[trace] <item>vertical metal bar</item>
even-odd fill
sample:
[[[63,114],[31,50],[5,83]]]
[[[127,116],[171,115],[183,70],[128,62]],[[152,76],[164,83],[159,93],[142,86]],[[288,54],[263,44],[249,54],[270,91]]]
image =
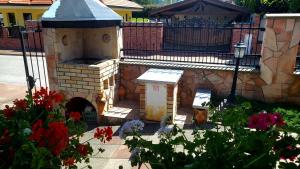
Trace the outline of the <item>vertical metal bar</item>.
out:
[[[240,58],[238,57],[236,61],[236,63],[234,75],[232,84],[231,91],[230,95],[228,99],[229,103],[234,103],[235,101],[235,95],[236,91],[237,79],[239,67]]]
[[[41,37],[42,38],[43,37],[39,34],[41,34],[41,30],[39,24],[38,25],[38,31],[37,29],[38,33],[38,36],[40,44],[40,49],[41,53],[42,61],[44,76],[45,86],[48,87],[47,82],[46,70],[44,56],[43,52],[44,52],[42,41]]]
[[[158,21],[156,21],[155,28],[155,46],[156,44],[155,49],[156,51],[155,52],[156,56],[160,57],[159,58],[159,60],[161,60],[161,56],[158,55],[158,44],[157,38],[158,34],[157,33],[159,29],[158,28]]]
[[[176,27],[177,25],[177,23],[172,23],[171,21],[172,32],[172,36],[171,36],[169,41],[171,50],[172,50],[172,54],[173,52],[175,57],[177,55],[176,46],[178,44],[177,39],[175,35],[176,35],[176,32],[178,28]],[[167,61],[170,60],[170,56],[168,54]],[[175,20],[174,22],[176,22]]]
[[[24,43],[24,38],[21,28],[19,31],[20,36],[20,40],[22,49],[22,52],[24,64],[25,71],[27,84],[28,90],[29,97],[30,96],[32,96],[31,85],[30,87],[29,76],[30,76],[29,73],[27,60],[26,55],[26,51]]]
[[[247,49],[250,53],[248,53],[248,56],[251,55],[251,51],[253,41],[252,43],[253,35],[252,33],[251,39],[250,41],[250,37],[252,29],[252,18],[250,18],[250,24],[248,34],[249,38],[248,36],[248,43]],[[249,64],[248,63],[249,60],[247,56],[245,59],[244,57],[244,62],[242,62],[242,65],[246,64],[244,65],[251,65],[251,59]],[[248,50],[249,45],[251,48],[249,49]],[[251,41],[251,44],[248,44],[250,43]]]
[[[139,44],[137,37],[138,33],[137,32],[138,27],[137,26],[137,18],[135,18],[135,32],[136,30],[135,35],[135,42],[136,44],[134,48],[137,50],[138,46],[138,42]]]
[[[35,35],[35,31],[32,32],[33,37],[34,47],[35,53],[37,64],[37,68],[38,72],[39,80],[40,87],[42,87],[41,82],[41,78],[40,74],[39,63],[38,54],[36,53],[38,53],[36,44]]]
[[[29,34],[30,33],[26,32],[27,38],[27,49],[29,50],[29,54],[31,66],[32,76],[33,74],[33,80],[35,80],[35,74],[33,66],[33,62],[32,59],[33,61],[31,51],[31,46],[29,42]],[[34,84],[34,86],[36,92],[36,87]],[[23,37],[24,39],[24,34]]]
[[[140,55],[147,55],[147,50],[146,52],[147,47],[147,43],[144,38],[145,38],[145,18],[143,15],[142,19],[143,17],[142,24],[142,33],[143,31],[142,41],[140,43],[140,50],[139,48],[140,52]],[[146,50],[145,48],[146,46]]]
[[[129,50],[129,55],[133,55],[132,52],[132,36],[131,32],[132,32],[131,22],[127,22],[129,30],[129,39],[128,37],[129,41],[129,48],[128,46]]]
[[[257,29],[257,33],[256,44],[255,53],[253,54],[257,54],[258,42],[260,31],[261,29],[259,24],[259,28]],[[263,31],[262,30],[262,32],[263,32]]]
[[[243,28],[244,26],[242,22],[240,24],[240,36],[239,41],[241,41],[242,37]]]
[[[230,31],[227,31],[227,28],[226,31],[226,35],[227,33],[228,32],[230,33],[229,38],[229,45],[228,43],[229,47],[228,45],[229,53],[232,53],[232,49],[233,45],[232,47],[233,44],[232,39],[234,32],[234,27],[231,25],[230,27],[232,28],[228,29]]]

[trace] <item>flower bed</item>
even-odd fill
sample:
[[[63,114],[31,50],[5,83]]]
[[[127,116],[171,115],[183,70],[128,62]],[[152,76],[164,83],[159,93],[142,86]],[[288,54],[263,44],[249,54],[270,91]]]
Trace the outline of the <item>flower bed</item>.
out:
[[[85,131],[86,127],[79,112],[71,112],[67,119],[62,113],[64,110],[64,98],[62,94],[42,88],[42,89],[34,93],[32,97],[28,96],[24,99],[15,100],[13,106],[7,106],[2,110],[0,110],[0,169],[5,169],[9,168],[16,169],[26,168],[43,169],[55,169],[64,166],[68,168],[77,168],[76,163],[84,162],[89,163],[89,156],[93,154],[93,150],[88,141],[84,142],[78,141]],[[97,128],[94,137],[103,142],[112,140],[112,127],[106,127],[102,129]],[[101,152],[105,150],[100,149]]]

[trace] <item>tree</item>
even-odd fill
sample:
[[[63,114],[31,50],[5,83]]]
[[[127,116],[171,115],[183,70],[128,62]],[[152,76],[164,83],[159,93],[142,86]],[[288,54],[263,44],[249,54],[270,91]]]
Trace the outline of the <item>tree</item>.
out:
[[[240,6],[246,7],[247,8],[253,12],[257,13],[261,13],[261,11],[259,11],[259,7],[261,6],[261,0],[235,0],[235,3]]]
[[[290,11],[289,6],[290,1],[296,1],[293,3],[299,3],[299,0],[235,0],[236,4],[249,8],[252,12],[259,13],[284,13]]]
[[[295,13],[300,12],[300,0],[288,0],[289,8],[289,12],[291,12]]]

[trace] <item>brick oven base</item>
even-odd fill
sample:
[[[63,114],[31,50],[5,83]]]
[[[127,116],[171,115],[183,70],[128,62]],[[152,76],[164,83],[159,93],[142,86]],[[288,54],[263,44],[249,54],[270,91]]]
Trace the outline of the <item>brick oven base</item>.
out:
[[[118,80],[117,76],[118,70],[118,61],[114,59],[109,60],[96,64],[92,65],[86,64],[76,64],[76,62],[65,62],[57,64],[57,69],[58,89],[63,93],[64,93],[67,99],[77,98],[78,97],[86,100],[91,103],[97,112],[97,120],[99,123],[99,117],[103,112],[108,110],[114,103],[117,99]]]

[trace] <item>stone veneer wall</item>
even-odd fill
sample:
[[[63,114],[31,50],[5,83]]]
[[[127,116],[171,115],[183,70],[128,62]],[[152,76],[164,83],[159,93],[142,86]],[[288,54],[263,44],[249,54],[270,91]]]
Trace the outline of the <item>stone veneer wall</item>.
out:
[[[197,88],[201,88],[208,89],[212,90],[214,94],[221,96],[225,96],[229,95],[231,87],[233,76],[233,71],[215,70],[202,69],[180,68],[181,67],[175,68],[172,69],[179,69],[184,70],[184,73],[178,84],[178,91],[177,95],[179,100],[179,105],[186,107],[191,107]],[[138,77],[149,69],[153,67],[148,65],[137,65],[121,63],[120,66],[120,85],[124,86],[126,90],[126,99],[130,100],[134,100],[138,101],[140,90],[136,81]],[[255,86],[255,83],[264,84],[264,82],[258,78],[259,75],[257,73],[241,72],[238,78],[237,93],[246,97],[251,98],[255,97],[261,100],[264,100],[262,90],[258,87]],[[171,97],[174,94],[168,93]],[[167,68],[165,67],[155,67],[158,68]]]
[[[232,83],[233,75],[233,71],[216,70],[202,69],[180,68],[175,68],[184,70],[184,73],[178,84],[178,93],[179,105],[185,107],[191,107],[196,91],[196,89],[201,88],[208,89],[212,90],[213,94],[220,96],[228,96],[230,93]],[[281,94],[281,90],[274,88],[271,90],[264,90],[267,85],[265,81],[260,78],[260,73],[256,72],[240,72],[238,77],[237,86],[237,94],[247,98],[252,99],[270,102],[277,101],[281,102],[286,101],[298,104],[300,104],[300,85],[298,88],[292,84],[290,87],[290,92],[285,94]],[[139,85],[136,81],[136,79],[150,68],[154,66],[142,65],[137,65],[121,63],[120,66],[120,85],[124,86],[126,90],[126,99],[131,100],[139,101],[144,103],[144,97],[140,98],[140,94],[144,88],[139,86]],[[155,67],[158,68],[167,68],[165,67]],[[279,95],[282,97],[275,97]],[[297,83],[300,83],[299,79]]]
[[[266,93],[266,101],[276,101],[278,100],[283,101],[295,100],[298,104],[300,101],[300,77],[295,75],[294,72],[299,41],[300,41],[300,14],[266,14],[266,28],[262,47],[261,70],[260,78],[265,81],[266,85],[262,86],[263,91]]]

